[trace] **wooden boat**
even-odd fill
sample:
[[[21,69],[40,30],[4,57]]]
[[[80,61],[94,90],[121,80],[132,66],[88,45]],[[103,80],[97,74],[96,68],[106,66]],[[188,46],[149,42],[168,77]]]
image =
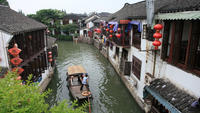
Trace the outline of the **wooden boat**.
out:
[[[71,93],[74,99],[81,100],[88,99],[88,97],[90,98],[92,97],[90,92],[89,87],[85,87],[84,85],[82,92],[80,89],[80,88],[82,84],[80,78],[81,78],[83,74],[87,74],[87,73],[83,67],[78,65],[74,66],[72,66],[68,67],[67,78],[68,86],[69,90]]]

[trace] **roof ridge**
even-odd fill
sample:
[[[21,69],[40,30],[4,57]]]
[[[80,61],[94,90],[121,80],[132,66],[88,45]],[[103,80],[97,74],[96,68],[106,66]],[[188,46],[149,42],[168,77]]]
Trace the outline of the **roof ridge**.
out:
[[[8,6],[0,4],[0,7],[4,7],[11,8]]]

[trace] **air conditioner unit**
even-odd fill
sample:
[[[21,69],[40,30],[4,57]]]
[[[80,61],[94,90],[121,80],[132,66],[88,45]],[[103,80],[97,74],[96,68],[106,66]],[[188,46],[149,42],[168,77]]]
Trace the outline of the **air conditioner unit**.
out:
[[[149,74],[151,73],[146,73],[145,76],[145,85],[150,85],[150,84],[154,79],[153,75]]]

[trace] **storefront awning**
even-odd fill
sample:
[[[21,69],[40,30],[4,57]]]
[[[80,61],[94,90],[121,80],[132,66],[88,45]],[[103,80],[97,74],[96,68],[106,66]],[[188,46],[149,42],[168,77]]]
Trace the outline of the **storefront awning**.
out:
[[[161,104],[172,113],[182,113],[180,112],[188,113],[191,103],[196,99],[185,92],[179,89],[171,83],[162,79],[155,79],[154,82],[153,80],[149,86],[145,86],[144,89],[148,94],[152,96]]]
[[[131,25],[133,24],[138,26],[138,31],[141,32],[141,23],[137,21],[131,21],[128,23],[128,27],[130,30],[132,26]]]
[[[162,20],[199,20],[200,18],[200,11],[185,11],[187,12],[183,12],[169,13],[161,13],[156,15],[155,18],[155,19]]]

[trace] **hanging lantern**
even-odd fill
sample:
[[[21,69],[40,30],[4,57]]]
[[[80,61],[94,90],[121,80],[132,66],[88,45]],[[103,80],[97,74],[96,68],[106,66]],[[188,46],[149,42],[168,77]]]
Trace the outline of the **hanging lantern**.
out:
[[[11,59],[11,63],[16,66],[17,66],[24,60],[20,59],[22,58],[16,57]]]
[[[52,62],[54,60],[51,58],[47,61]]]
[[[49,55],[48,58],[52,58],[52,55]]]
[[[118,38],[122,37],[120,36],[122,35],[117,33],[116,36]]]
[[[113,33],[113,30],[110,30],[110,33]]]
[[[118,28],[118,32],[121,32],[121,28]]]
[[[14,47],[8,50],[9,53],[14,56],[18,56],[21,51],[22,50],[18,48],[16,43],[15,45],[14,43]]]
[[[156,24],[154,27],[155,30],[162,30],[163,26],[160,24]]]
[[[110,28],[113,28],[113,25],[111,23]]]
[[[162,30],[163,26],[160,24],[156,24],[154,27],[155,31],[156,29],[156,34],[155,32],[153,36],[155,39],[154,43],[153,41],[153,46],[155,46],[155,50],[159,49],[158,48],[159,45],[160,47],[161,43],[159,40],[161,37],[162,39],[162,33],[161,35],[160,30]]]
[[[110,38],[112,38],[112,35],[109,35]]]
[[[22,77],[20,76],[18,76],[16,80],[21,80]]]
[[[157,32],[155,33],[154,33],[153,37],[159,39],[162,37],[162,34],[158,32]]]
[[[108,32],[109,30],[107,27],[106,31]]]
[[[52,52],[50,51],[49,50],[48,55],[52,55]]]
[[[24,70],[25,69],[18,67],[16,67],[11,70],[14,72],[18,71],[16,72],[19,74],[21,74]]]
[[[101,33],[101,29],[97,29],[97,33]]]
[[[154,46],[160,46],[161,44],[162,43],[158,40],[155,40],[153,43]]]

